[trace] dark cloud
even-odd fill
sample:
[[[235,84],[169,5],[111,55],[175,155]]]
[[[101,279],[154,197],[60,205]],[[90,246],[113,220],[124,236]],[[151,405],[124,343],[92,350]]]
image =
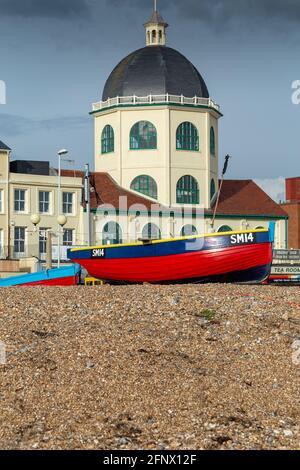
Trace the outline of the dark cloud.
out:
[[[45,119],[34,119],[21,116],[6,114],[0,114],[0,128],[2,134],[9,137],[29,134],[41,131],[48,131],[64,129],[67,130],[76,130],[87,126],[91,123],[89,117],[79,116],[61,117]]]
[[[79,16],[88,16],[91,7],[94,3],[94,1],[88,0],[0,0],[0,12],[1,16],[29,17],[72,18]]]
[[[300,21],[300,0],[158,0],[158,8],[167,17],[168,11],[176,10],[180,16],[220,25],[238,20],[244,20],[248,22],[260,20],[266,21],[281,20]],[[105,9],[115,8],[119,12],[138,10],[145,12],[145,20],[153,7],[152,0],[0,0],[0,11],[2,16],[67,18],[95,16],[100,18]]]
[[[181,17],[187,17],[203,21],[220,25],[225,22],[226,23],[237,20],[253,21],[261,20],[266,21],[281,20],[300,21],[300,0],[158,0],[158,8],[167,18],[167,12],[176,8]],[[107,0],[108,3],[119,9],[120,7],[144,9],[144,11],[151,10],[152,4],[150,0],[119,0]]]
[[[274,20],[272,19],[280,20],[284,19],[293,20],[300,20],[300,4],[299,0],[213,0],[204,0],[200,1],[196,0],[186,0],[183,2],[177,2],[177,6],[181,12],[189,16],[214,20],[219,23],[224,20],[228,21],[240,18],[248,20],[251,19]]]

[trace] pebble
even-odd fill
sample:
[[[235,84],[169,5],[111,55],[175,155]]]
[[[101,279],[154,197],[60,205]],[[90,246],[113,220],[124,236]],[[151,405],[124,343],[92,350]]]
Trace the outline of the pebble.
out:
[[[95,363],[94,363],[91,361],[87,361],[86,366],[88,369],[94,368],[95,367]]]

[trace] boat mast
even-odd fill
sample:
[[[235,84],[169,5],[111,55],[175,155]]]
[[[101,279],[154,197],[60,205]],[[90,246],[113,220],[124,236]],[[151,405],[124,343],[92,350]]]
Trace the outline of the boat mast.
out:
[[[91,244],[91,230],[90,209],[90,177],[89,164],[86,164],[85,167],[84,188],[84,199],[86,211],[86,217],[87,237],[87,245],[90,246]]]
[[[226,155],[222,175],[221,182],[219,187],[217,199],[214,210],[212,222],[211,226],[213,230],[214,228],[215,220],[220,198],[222,188],[224,180],[224,177],[226,173],[228,168],[229,160],[231,157],[230,155]]]

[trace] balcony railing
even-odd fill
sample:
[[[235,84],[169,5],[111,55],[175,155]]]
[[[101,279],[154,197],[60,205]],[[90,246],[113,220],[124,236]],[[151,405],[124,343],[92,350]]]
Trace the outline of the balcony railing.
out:
[[[25,244],[21,247],[16,247],[13,243],[10,247],[6,246],[2,247],[0,251],[0,260],[4,260],[8,259],[13,260],[20,260],[28,258],[35,258],[43,263],[46,259],[45,246],[42,250],[40,244],[31,244],[29,245]],[[67,250],[73,246],[64,246],[60,245],[60,256],[61,260],[66,261],[67,259]],[[57,245],[53,243],[52,246],[52,260],[55,261],[58,259],[58,249]]]
[[[163,95],[150,95],[143,97],[134,96],[120,97],[110,98],[106,101],[102,101],[93,104],[93,112],[101,111],[114,106],[130,106],[135,105],[164,104],[170,104],[196,106],[205,106],[214,109],[218,112],[220,112],[220,106],[216,103],[210,98],[203,98],[195,96],[194,98],[189,98],[182,95],[176,95],[167,94]]]

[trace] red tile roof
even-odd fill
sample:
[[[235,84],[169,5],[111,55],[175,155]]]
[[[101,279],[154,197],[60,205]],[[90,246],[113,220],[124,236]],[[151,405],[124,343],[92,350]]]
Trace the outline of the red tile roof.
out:
[[[99,205],[104,204],[110,204],[116,208],[120,207],[119,206],[119,197],[127,197],[127,208],[135,204],[145,205],[148,210],[150,210],[152,205],[158,204],[142,196],[137,195],[132,192],[125,189],[118,185],[110,175],[106,173],[91,173],[91,186],[94,190],[91,194],[91,208],[96,209]]]
[[[119,208],[120,197],[127,197],[127,207],[129,208],[133,205],[137,204],[146,206],[149,211],[152,205],[156,205],[162,208],[157,202],[149,200],[148,198],[139,195],[125,189],[118,185],[116,181],[107,173],[101,172],[91,172],[90,175],[91,197],[91,209],[97,209],[100,205],[109,204],[116,208]],[[68,177],[73,177],[84,178],[84,172],[76,170],[67,170],[61,169],[61,176]]]
[[[217,212],[218,215],[251,215],[283,217],[287,217],[286,212],[274,201],[252,180],[224,180]]]
[[[273,217],[287,217],[287,213],[274,201],[252,180],[224,180],[218,207],[217,215],[239,215],[243,216],[252,215]],[[127,197],[127,207],[137,204],[143,204],[149,211],[152,205],[156,204],[160,210],[167,209],[167,208],[152,201],[142,196],[136,194],[119,186],[113,178],[107,173],[98,172],[96,173],[91,173],[91,209],[97,209],[100,205],[109,204],[116,208],[119,208],[119,198],[123,196]],[[83,178],[85,172],[74,170],[62,170],[62,176],[80,177]],[[211,215],[211,210],[206,212]]]

